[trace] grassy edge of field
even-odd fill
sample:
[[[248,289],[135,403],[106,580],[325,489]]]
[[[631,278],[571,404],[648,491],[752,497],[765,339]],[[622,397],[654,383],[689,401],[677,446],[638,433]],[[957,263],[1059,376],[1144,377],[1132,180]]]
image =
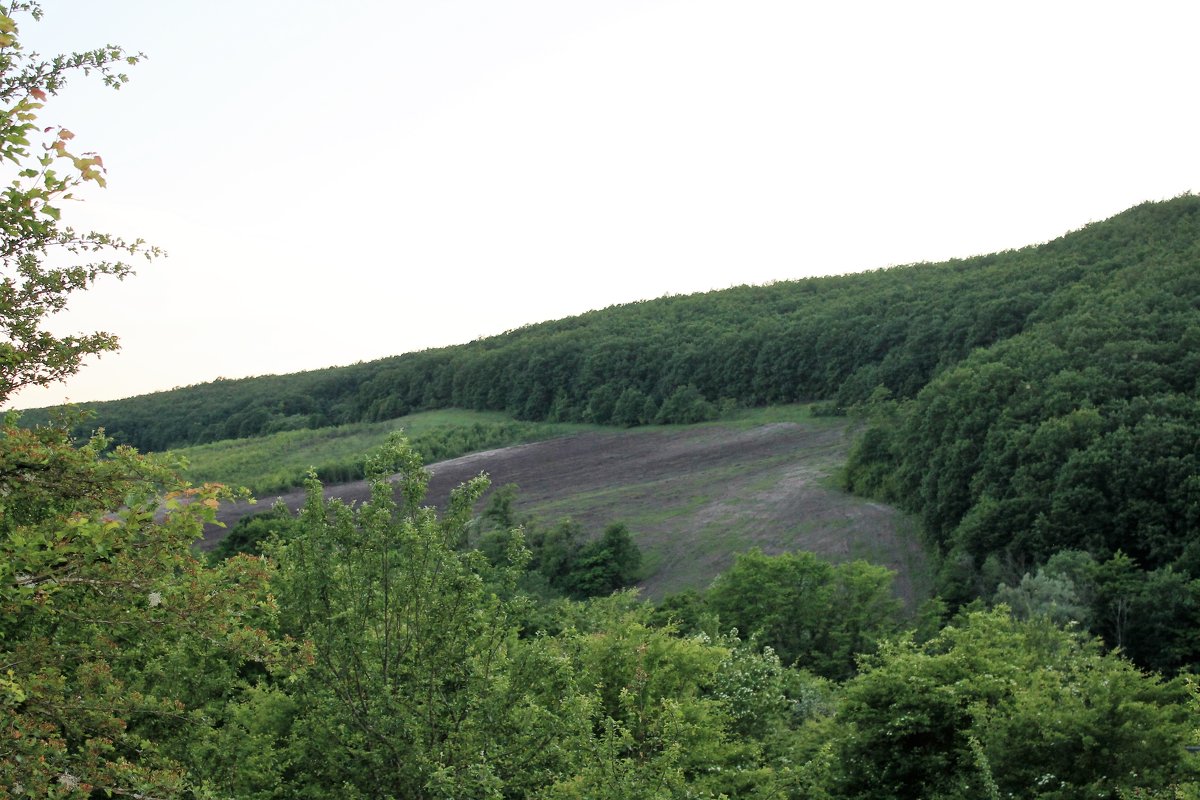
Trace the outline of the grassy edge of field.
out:
[[[227,440],[172,450],[169,454],[181,464],[183,475],[194,483],[217,482],[246,488],[256,494],[278,493],[301,486],[310,468],[327,484],[361,479],[363,458],[395,431],[403,430],[427,464],[486,450],[534,442],[590,431],[618,431],[660,430],[674,426],[648,426],[626,429],[576,423],[523,422],[501,412],[444,409],[413,414],[391,420],[279,432],[261,437]],[[720,419],[698,424],[745,427],[784,422],[820,423],[823,417],[813,415],[813,403],[735,410]]]
[[[222,441],[172,450],[169,454],[181,464],[183,476],[196,483],[217,482],[247,488],[256,495],[280,492],[301,486],[310,468],[327,484],[361,479],[364,457],[396,431],[403,430],[427,464],[475,452],[543,440],[600,428],[592,425],[519,421],[501,413],[449,409],[419,413],[381,422],[364,423],[280,432],[262,437]]]

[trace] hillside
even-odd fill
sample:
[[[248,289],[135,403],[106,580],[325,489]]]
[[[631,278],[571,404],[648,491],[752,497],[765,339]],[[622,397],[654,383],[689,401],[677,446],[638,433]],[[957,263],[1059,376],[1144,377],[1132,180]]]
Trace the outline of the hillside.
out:
[[[1004,598],[1034,611],[1067,607],[1085,627],[1147,666],[1167,672],[1200,664],[1194,612],[1200,601],[1200,198],[1188,194],[1168,202],[1147,203],[1044,244],[975,258],[647,301],[532,326],[463,345],[300,375],[225,381],[94,406],[96,421],[118,439],[151,449],[323,425],[389,419],[415,410],[454,407],[505,412],[521,419],[620,425],[698,422],[737,407],[820,399],[828,413],[851,409],[869,420],[846,465],[846,486],[855,493],[889,502],[915,515],[937,566],[936,589],[951,607]]]
[[[226,380],[118,401],[88,404],[111,435],[147,451],[292,429],[388,419],[419,410],[450,407],[503,411],[523,419],[629,424],[656,418],[680,423],[705,414],[706,408],[687,397],[670,402],[680,386],[692,385],[709,403],[727,399],[751,406],[818,398],[835,399],[842,406],[864,399],[881,384],[897,397],[913,397],[933,377],[980,348],[992,347],[1074,307],[1080,289],[1121,292],[1123,275],[1184,254],[1196,246],[1200,198],[1186,196],[1164,203],[1146,204],[1043,245],[939,264],[921,264],[860,274],[775,283],[636,303],[527,327],[459,346],[412,353],[372,362],[290,375]]]
[[[844,420],[826,419],[747,426],[728,424],[586,433],[473,454],[433,464],[428,502],[443,509],[450,489],[486,471],[495,486],[518,485],[518,510],[548,524],[569,515],[594,535],[612,522],[626,522],[643,554],[643,579],[639,584],[646,596],[654,598],[685,589],[703,589],[732,564],[734,554],[757,547],[770,554],[800,550],[811,551],[835,561],[862,558],[896,570],[896,591],[911,604],[929,594],[926,561],[910,524],[892,508],[848,495],[833,486],[833,473],[844,462],[851,436]],[[327,486],[325,495],[362,503],[369,499],[369,486],[359,481]],[[262,510],[263,504],[236,503],[222,506],[217,517],[228,526],[247,513]],[[293,510],[304,504],[303,490],[279,496]],[[226,532],[222,528],[209,528],[205,546],[211,546]]]

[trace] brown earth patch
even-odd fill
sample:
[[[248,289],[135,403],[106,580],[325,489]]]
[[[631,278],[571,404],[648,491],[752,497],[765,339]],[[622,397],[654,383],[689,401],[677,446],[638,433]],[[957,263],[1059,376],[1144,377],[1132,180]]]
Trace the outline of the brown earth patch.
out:
[[[809,424],[777,423],[755,427],[711,426],[589,433],[474,454],[430,465],[429,504],[443,506],[452,487],[485,471],[495,487],[515,482],[519,487],[517,509],[547,523],[569,515],[595,535],[611,522],[625,522],[644,553],[643,593],[654,598],[686,588],[703,588],[732,563],[734,554],[756,546],[769,554],[805,549],[835,560],[863,558],[897,571],[897,592],[910,603],[927,592],[927,564],[911,525],[895,509],[836,490],[831,476],[846,459],[850,436],[842,420]],[[326,496],[360,503],[370,496],[364,481],[326,487]],[[255,506],[244,503],[229,504],[219,511],[219,519],[229,526],[244,514],[265,510],[272,497]],[[280,496],[291,509],[303,503],[302,490]],[[212,547],[224,533],[215,527],[207,531],[202,547]]]

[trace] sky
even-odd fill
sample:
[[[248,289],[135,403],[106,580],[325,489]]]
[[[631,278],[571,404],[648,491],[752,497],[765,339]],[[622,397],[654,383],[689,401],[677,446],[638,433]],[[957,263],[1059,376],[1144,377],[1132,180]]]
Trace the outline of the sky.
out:
[[[301,0],[44,0],[45,18],[20,27],[26,47],[48,54],[114,43],[149,55],[118,93],[80,77],[46,105],[40,121],[72,129],[77,147],[103,156],[109,184],[64,211],[73,226],[146,239],[169,252],[124,281],[102,282],[76,298],[52,324],[58,333],[106,330],[121,337],[121,351],[94,359],[71,380],[10,398],[15,408],[118,398],[212,380],[320,368],[457,343],[610,305],[671,295],[976,255],[1043,242],[1138,204],[1200,190],[1200,103],[1196,102],[1194,48],[1200,5],[1193,2],[803,2],[799,0],[345,0],[335,3]]]

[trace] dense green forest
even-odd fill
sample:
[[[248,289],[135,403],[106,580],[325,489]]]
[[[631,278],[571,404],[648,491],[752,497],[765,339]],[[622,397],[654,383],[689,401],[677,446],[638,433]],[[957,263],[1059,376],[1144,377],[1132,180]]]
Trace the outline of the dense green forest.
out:
[[[527,328],[467,345],[301,375],[229,381],[96,406],[94,419],[7,414],[0,429],[0,798],[294,798],[632,800],[767,798],[1200,798],[1198,686],[1200,443],[1200,198],[1145,205],[1042,246],[977,259],[650,301]],[[489,481],[481,475],[459,488],[440,511],[424,505],[429,476],[415,447],[399,433],[354,467],[370,480],[371,500],[355,505],[325,500],[315,475],[299,515],[280,510],[245,521],[212,557],[191,547],[231,490],[181,479],[170,456],[138,453],[222,438],[393,418],[413,410],[460,406],[542,420],[627,425],[702,421],[728,407],[801,399],[861,418],[861,434],[844,475],[847,488],[895,502],[915,514],[940,566],[937,597],[912,610],[896,601],[889,570],[861,561],[827,562],[809,553],[742,553],[711,586],[648,603],[629,590],[641,568],[635,533],[618,524],[587,533],[568,520],[549,526],[521,518],[507,487],[479,509]],[[39,112],[69,77],[92,74],[117,87],[136,57],[115,46],[51,59],[21,49],[18,27],[41,16],[37,2],[0,5],[0,157],[18,168],[0,206],[0,403],[24,386],[52,384],[117,344],[107,333],[56,336],[46,320],[99,277],[128,275],[123,257],[155,249],[61,225],[59,205],[86,182],[104,183],[100,157],[70,153],[71,132],[39,122]],[[116,438],[78,433],[99,423]]]
[[[1048,299],[1021,332],[941,370],[913,399],[875,404],[872,421],[850,462],[848,486],[891,500],[920,515],[926,537],[943,558],[942,593],[959,603],[1004,587],[1087,607],[1091,628],[1139,662],[1160,669],[1193,668],[1200,659],[1195,613],[1200,603],[1200,546],[1196,539],[1200,503],[1200,198],[1186,197],[1167,203],[1143,206],[1090,229],[1068,249],[1072,236],[1050,246],[1089,266],[1080,278]]]
[[[450,407],[504,411],[522,419],[627,424],[655,421],[684,422],[711,414],[723,399],[750,406],[820,398],[844,408],[867,399],[881,385],[898,398],[914,397],[935,376],[966,359],[975,349],[988,349],[1054,321],[1086,302],[1092,307],[1136,290],[1133,275],[1149,286],[1161,270],[1185,271],[1196,248],[1198,198],[1184,197],[1167,203],[1147,204],[1040,246],[941,264],[921,264],[861,274],[801,280],[646,301],[531,326],[460,346],[407,354],[373,362],[292,375],[226,380],[113,402],[89,404],[112,437],[147,451],[292,429],[388,419],[419,410]],[[1100,338],[1133,327],[1135,337],[1159,338],[1172,332],[1139,326],[1136,308],[1127,307],[1106,318],[1111,330],[1095,330],[1075,347],[1103,346]],[[1179,284],[1180,299],[1172,302],[1188,307],[1196,288]],[[1174,340],[1170,346],[1186,349],[1188,343]]]

